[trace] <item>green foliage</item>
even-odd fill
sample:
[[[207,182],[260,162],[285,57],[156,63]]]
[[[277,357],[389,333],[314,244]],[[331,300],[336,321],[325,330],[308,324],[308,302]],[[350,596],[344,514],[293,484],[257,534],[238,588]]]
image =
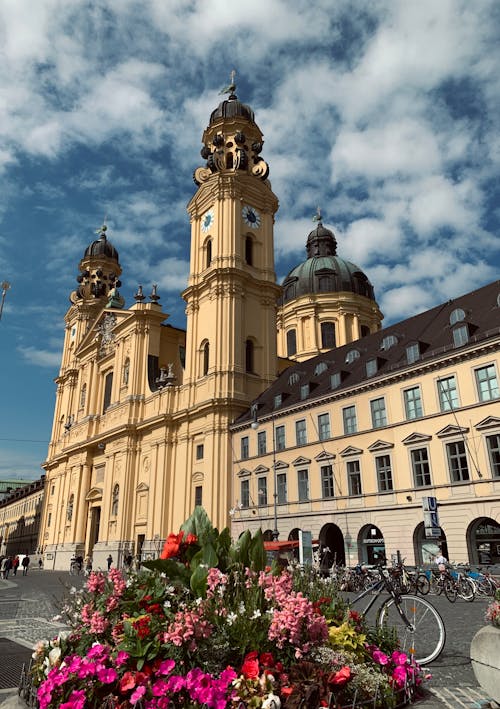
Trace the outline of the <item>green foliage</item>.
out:
[[[229,528],[220,531],[213,527],[205,510],[198,505],[181,527],[181,535],[169,535],[173,538],[173,545],[179,537],[178,550],[175,557],[146,561],[142,563],[145,568],[163,573],[175,585],[181,585],[190,589],[194,595],[204,598],[206,594],[206,581],[209,568],[217,568],[226,573],[236,569],[249,568],[256,572],[264,570],[266,563],[266,554],[264,548],[262,533],[260,529],[253,535],[247,529],[235,544],[232,543]]]

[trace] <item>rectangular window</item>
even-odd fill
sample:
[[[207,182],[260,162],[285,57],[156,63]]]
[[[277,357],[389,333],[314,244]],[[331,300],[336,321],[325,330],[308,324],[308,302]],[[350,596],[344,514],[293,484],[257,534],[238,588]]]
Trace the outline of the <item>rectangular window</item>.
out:
[[[266,431],[261,431],[257,433],[258,454],[261,455],[266,454],[267,450],[267,442]]]
[[[310,386],[309,384],[305,384],[300,386],[300,398],[301,400],[305,400],[309,396],[310,390]]]
[[[263,506],[267,505],[267,477],[261,477],[257,479],[258,491],[258,505]]]
[[[240,488],[240,503],[243,508],[248,508],[250,504],[250,481],[247,479],[241,481]]]
[[[418,343],[414,343],[407,346],[406,351],[406,355],[407,363],[410,364],[415,362],[419,359],[420,353],[420,348]]]
[[[287,477],[286,473],[279,473],[276,478],[277,482],[277,504],[285,504],[287,501]]]
[[[450,476],[452,482],[460,482],[469,480],[470,478],[464,441],[458,441],[446,444],[447,457]]]
[[[274,396],[274,409],[275,409],[279,408],[282,404],[282,395],[281,393]]]
[[[102,413],[104,414],[111,403],[112,388],[113,380],[113,372],[106,374],[105,381],[104,391],[103,408]]]
[[[295,425],[296,433],[296,445],[306,445],[307,441],[306,422],[304,418],[300,420],[296,421]]]
[[[468,326],[465,324],[454,328],[453,331],[453,336],[454,346],[457,347],[467,344],[469,337],[469,333]]]
[[[321,477],[322,495],[323,499],[334,498],[334,486],[333,465],[326,465],[321,467],[320,471],[321,473]]]
[[[308,469],[304,470],[298,470],[298,492],[299,502],[309,500],[309,482]]]
[[[419,448],[411,451],[411,460],[414,482],[415,487],[422,487],[431,485],[430,467],[427,448]]]
[[[383,397],[370,401],[371,416],[372,420],[372,427],[377,428],[385,426],[387,423],[387,418],[386,414],[385,401],[384,397]]]
[[[333,390],[339,387],[341,383],[341,374],[339,373],[335,373],[330,376],[330,388]]]
[[[51,495],[54,495],[55,491],[55,485],[51,485]]]
[[[379,492],[388,492],[393,490],[393,486],[391,462],[389,455],[384,455],[382,456],[377,456],[375,459],[377,475],[378,488]]]
[[[362,494],[361,477],[360,468],[360,464],[358,460],[347,461],[347,472],[348,478],[349,496],[358,496]]]
[[[442,412],[451,410],[457,408],[459,404],[458,401],[458,394],[455,376],[450,376],[442,379],[438,379],[437,383],[440,407]]]
[[[49,512],[48,514],[47,521],[47,527],[50,527],[51,525],[52,513]]]
[[[499,397],[499,391],[498,382],[494,365],[490,365],[475,370],[478,393],[480,401],[485,401],[495,399]]]
[[[375,358],[368,360],[366,363],[366,373],[367,377],[369,377],[373,376],[377,373],[378,367],[377,359]]]
[[[203,459],[204,455],[204,444],[198,444],[196,447],[196,460],[199,460]]]
[[[349,434],[357,432],[357,424],[356,411],[355,406],[350,406],[342,409],[343,417],[343,425],[345,434]]]
[[[422,409],[422,405],[420,387],[414,387],[403,391],[406,419],[409,420],[421,417],[423,413]]]
[[[241,458],[242,460],[250,458],[249,457],[249,440],[248,436],[246,436],[241,438]]]
[[[195,489],[195,506],[201,506],[202,504],[202,486],[196,486]]]
[[[284,425],[280,426],[277,426],[275,430],[276,444],[276,451],[281,451],[285,450],[286,446],[285,435],[285,426]]]
[[[319,440],[321,441],[329,439],[331,437],[330,426],[330,418],[328,413],[318,415],[318,426]]]
[[[496,435],[487,436],[486,439],[490,464],[492,475],[492,477],[496,478],[500,478],[500,434],[494,434]]]

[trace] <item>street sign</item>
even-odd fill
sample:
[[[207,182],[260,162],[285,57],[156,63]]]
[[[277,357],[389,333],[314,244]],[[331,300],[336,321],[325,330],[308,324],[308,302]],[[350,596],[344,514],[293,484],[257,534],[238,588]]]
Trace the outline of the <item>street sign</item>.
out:
[[[441,531],[439,523],[437,508],[438,507],[437,498],[428,496],[422,498],[422,503],[424,520],[425,534],[426,538],[430,538],[435,539],[441,537]]]

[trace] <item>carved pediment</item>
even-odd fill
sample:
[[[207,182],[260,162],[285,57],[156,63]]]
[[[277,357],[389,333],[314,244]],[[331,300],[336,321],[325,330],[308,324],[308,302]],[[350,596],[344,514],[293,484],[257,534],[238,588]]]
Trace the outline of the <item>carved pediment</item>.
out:
[[[147,491],[149,490],[149,486],[146,483],[142,482],[138,484],[136,488],[136,493],[141,492]]]
[[[394,446],[394,444],[389,442],[384,441],[379,439],[369,446],[368,445],[368,450],[371,452],[375,452],[383,450],[392,449]]]
[[[277,461],[274,466],[275,470],[286,469],[290,466],[289,465],[283,461]]]
[[[86,501],[94,501],[102,499],[102,495],[103,491],[101,487],[92,487],[89,491],[86,496]]]
[[[491,428],[500,427],[500,418],[492,416],[488,416],[477,424],[476,423],[475,429],[480,430]]]
[[[261,464],[254,469],[254,474],[260,474],[265,473],[269,471],[269,468]]]
[[[328,451],[322,451],[313,459],[317,462],[328,461],[334,460],[336,457],[336,455],[332,453],[326,452]]]
[[[438,431],[436,435],[440,438],[450,436],[462,435],[468,433],[470,429],[454,425],[449,425]]]
[[[296,459],[292,461],[292,465],[296,466],[309,465],[311,462],[311,460],[302,456],[300,456],[296,458]]]
[[[423,434],[416,432],[414,432],[401,441],[406,445],[421,443],[427,442],[431,440],[432,436],[427,434]]]
[[[241,469],[237,474],[239,478],[249,477],[252,474],[250,470],[246,469]]]
[[[345,457],[357,455],[361,455],[363,452],[363,450],[353,446],[348,446],[340,452],[341,457]]]
[[[203,472],[194,472],[192,476],[192,482],[196,483],[197,482],[201,482],[204,480],[204,476]]]

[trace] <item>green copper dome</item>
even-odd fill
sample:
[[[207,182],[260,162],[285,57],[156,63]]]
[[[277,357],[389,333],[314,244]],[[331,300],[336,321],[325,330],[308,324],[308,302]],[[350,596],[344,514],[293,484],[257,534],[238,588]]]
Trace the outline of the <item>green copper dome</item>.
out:
[[[375,300],[374,289],[367,277],[357,265],[336,255],[336,240],[334,234],[319,222],[317,227],[309,234],[306,247],[308,258],[291,270],[284,280],[283,289],[282,304],[308,294],[346,292],[351,292]]]

